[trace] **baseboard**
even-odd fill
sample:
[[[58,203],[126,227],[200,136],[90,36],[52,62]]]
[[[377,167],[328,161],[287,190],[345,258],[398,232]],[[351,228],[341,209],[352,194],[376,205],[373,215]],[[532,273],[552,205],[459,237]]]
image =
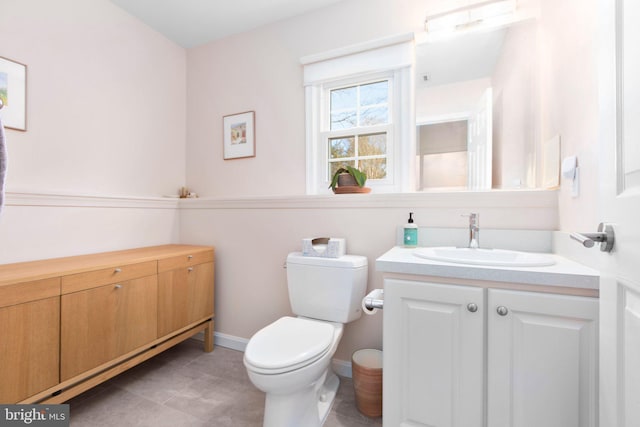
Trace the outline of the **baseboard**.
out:
[[[352,366],[350,361],[346,361],[334,358],[332,361],[332,366],[335,373],[341,377],[352,378]]]
[[[238,337],[218,332],[214,332],[214,343],[215,345],[239,351],[244,352],[248,343],[248,339]],[[202,341],[204,341],[204,333],[201,332],[193,336],[192,338]]]
[[[248,343],[248,339],[238,337],[226,334],[215,332],[214,335],[214,344],[220,346],[231,349],[244,352]]]
[[[238,337],[218,332],[214,332],[214,341],[215,345],[235,350],[244,352],[248,343],[248,339]],[[351,362],[333,358],[332,362],[332,366],[335,373],[342,377],[352,378],[352,371]],[[204,336],[202,332],[193,336],[193,338],[204,341]]]

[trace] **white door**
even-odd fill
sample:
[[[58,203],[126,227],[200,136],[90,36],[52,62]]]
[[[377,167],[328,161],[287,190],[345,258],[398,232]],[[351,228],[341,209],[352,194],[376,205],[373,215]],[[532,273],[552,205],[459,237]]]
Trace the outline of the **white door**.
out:
[[[383,365],[383,421],[385,426],[402,427],[482,427],[484,423],[483,405],[484,339],[484,293],[482,288],[393,279],[384,279],[384,307],[385,311],[383,337],[384,356]]]
[[[488,427],[596,427],[598,422],[597,407],[598,402],[597,381],[598,302],[596,298],[490,289],[488,293],[487,314],[488,346],[487,399]]]
[[[640,427],[640,50],[637,45],[640,38],[640,2],[636,0],[601,0],[599,14],[603,31],[599,35],[601,42],[599,55],[600,89],[601,96],[600,115],[601,182],[601,192],[599,198],[603,220],[614,224],[616,241],[612,253],[601,255],[600,314],[601,321],[600,358],[600,427]]]
[[[471,112],[469,120],[468,133],[468,188],[474,190],[491,189],[492,183],[492,110],[493,101],[492,88],[487,88],[477,103],[476,110]]]

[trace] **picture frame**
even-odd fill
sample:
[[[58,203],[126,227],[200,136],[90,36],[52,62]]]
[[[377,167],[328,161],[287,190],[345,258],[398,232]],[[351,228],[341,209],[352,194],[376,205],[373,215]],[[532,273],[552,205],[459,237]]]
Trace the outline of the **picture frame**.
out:
[[[255,111],[245,112],[229,115],[223,117],[223,156],[224,160],[255,157]]]
[[[0,99],[2,100],[3,106],[1,110],[2,120],[4,127],[21,131],[26,131],[26,81],[27,65],[0,56]]]

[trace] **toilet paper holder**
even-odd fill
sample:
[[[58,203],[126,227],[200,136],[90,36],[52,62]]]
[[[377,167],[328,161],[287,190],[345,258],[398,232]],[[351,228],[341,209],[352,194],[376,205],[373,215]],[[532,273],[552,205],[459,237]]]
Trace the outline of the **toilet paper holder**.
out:
[[[384,303],[384,290],[380,289],[375,289],[365,296],[363,300],[363,306],[366,310],[373,311],[377,309],[383,309]]]

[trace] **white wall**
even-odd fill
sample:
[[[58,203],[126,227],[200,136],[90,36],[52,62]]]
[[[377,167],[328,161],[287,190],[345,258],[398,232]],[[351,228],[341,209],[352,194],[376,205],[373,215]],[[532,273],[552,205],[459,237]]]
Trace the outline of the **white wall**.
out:
[[[547,52],[541,65],[542,102],[541,135],[543,142],[558,134],[561,138],[561,156],[577,155],[581,171],[581,192],[579,198],[571,198],[571,183],[563,179],[559,196],[559,229],[565,231],[595,231],[598,223],[604,219],[599,217],[597,200],[599,191],[598,176],[600,172],[598,166],[598,107],[597,42],[598,22],[596,1],[567,0],[560,2],[552,0],[541,0],[541,11],[543,18],[540,22],[541,34],[541,49]]]
[[[478,103],[485,90],[491,86],[491,80],[486,78],[472,80],[435,86],[430,86],[418,81],[416,83],[416,123],[421,124],[427,122],[432,122],[451,115],[460,116],[469,116],[471,111],[477,108]]]
[[[542,170],[536,163],[540,144],[540,89],[538,80],[539,72],[538,25],[536,21],[526,21],[509,28],[505,36],[502,51],[492,77],[492,82],[494,101],[493,135],[494,139],[493,154],[494,165],[493,174],[493,188],[535,188],[540,186],[536,181],[536,170]]]
[[[7,204],[0,217],[0,263],[178,241],[176,202],[169,209],[162,201],[137,204],[126,198],[145,198],[173,194],[185,183],[186,85],[186,51],[106,0],[1,0],[0,5],[0,55],[27,65],[27,132],[6,129],[8,156],[8,173],[6,178]],[[81,195],[98,197],[64,199],[58,195]]]

